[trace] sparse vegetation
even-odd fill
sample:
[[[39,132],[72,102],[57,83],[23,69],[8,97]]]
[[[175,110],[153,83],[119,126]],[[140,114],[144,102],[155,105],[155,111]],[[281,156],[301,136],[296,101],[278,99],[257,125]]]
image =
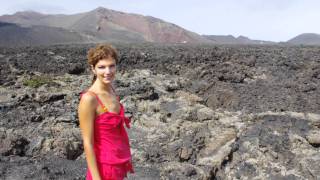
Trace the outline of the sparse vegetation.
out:
[[[65,77],[64,77],[63,81],[66,82],[72,82],[72,78],[68,76],[67,76]]]
[[[28,79],[26,79],[23,81],[23,85],[28,86],[33,88],[37,88],[45,84],[48,84],[53,82],[53,79],[48,77],[42,76],[34,76]]]

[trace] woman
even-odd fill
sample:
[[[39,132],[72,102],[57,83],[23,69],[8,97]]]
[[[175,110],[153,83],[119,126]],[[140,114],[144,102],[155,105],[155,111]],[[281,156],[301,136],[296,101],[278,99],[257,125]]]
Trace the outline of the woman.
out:
[[[130,128],[130,120],[124,116],[124,108],[114,90],[112,86],[112,81],[114,80],[116,72],[116,63],[118,59],[117,51],[110,45],[104,44],[106,45],[98,45],[94,48],[89,49],[87,57],[89,65],[90,65],[94,76],[91,86],[85,91],[81,92],[80,98],[81,97],[78,109],[78,113],[86,158],[88,168],[86,176],[86,180],[121,180],[127,177],[127,172],[134,173],[131,158],[130,146],[128,136],[124,124],[128,128]]]

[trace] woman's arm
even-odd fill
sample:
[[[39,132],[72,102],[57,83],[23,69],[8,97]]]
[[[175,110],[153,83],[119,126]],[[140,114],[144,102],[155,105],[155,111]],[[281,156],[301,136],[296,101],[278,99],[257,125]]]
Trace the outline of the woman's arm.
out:
[[[94,125],[95,113],[96,101],[95,97],[87,93],[82,96],[79,104],[78,111],[79,122],[83,140],[84,148],[84,149],[86,156],[87,164],[93,179],[96,180],[101,180],[101,179],[97,165],[96,158],[93,145],[94,143]]]

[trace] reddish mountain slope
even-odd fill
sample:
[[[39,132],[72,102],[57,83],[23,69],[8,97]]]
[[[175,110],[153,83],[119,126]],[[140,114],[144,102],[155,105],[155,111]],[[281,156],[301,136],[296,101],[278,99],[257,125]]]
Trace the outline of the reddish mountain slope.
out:
[[[103,40],[125,41],[132,42],[144,42],[177,43],[210,43],[211,41],[197,34],[184,29],[174,24],[163,21],[163,20],[148,16],[144,16],[136,14],[125,13],[100,7],[92,11],[71,15],[48,15],[35,12],[20,12],[10,15],[0,16],[0,21],[5,22],[20,24],[27,26],[37,25],[54,27],[58,27],[78,32],[83,35],[92,37],[91,39],[97,38]]]

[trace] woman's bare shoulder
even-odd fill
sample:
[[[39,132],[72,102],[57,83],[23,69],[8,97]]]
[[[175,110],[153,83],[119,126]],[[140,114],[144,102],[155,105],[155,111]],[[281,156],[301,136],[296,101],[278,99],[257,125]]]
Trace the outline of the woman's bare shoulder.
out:
[[[90,107],[96,103],[96,99],[94,95],[92,93],[86,92],[82,94],[81,93],[80,103],[78,104],[86,106],[90,106]]]

